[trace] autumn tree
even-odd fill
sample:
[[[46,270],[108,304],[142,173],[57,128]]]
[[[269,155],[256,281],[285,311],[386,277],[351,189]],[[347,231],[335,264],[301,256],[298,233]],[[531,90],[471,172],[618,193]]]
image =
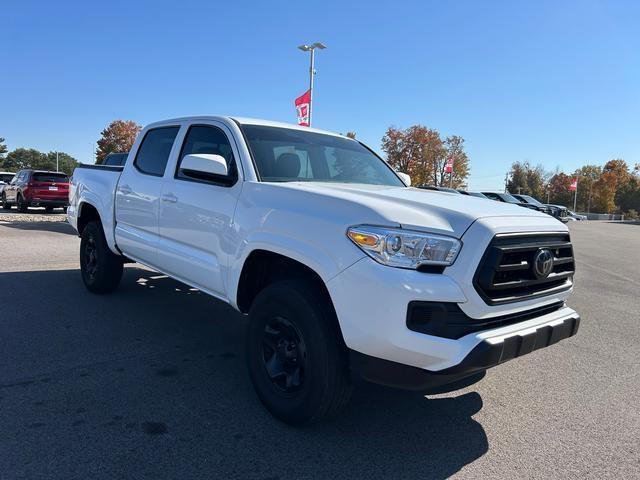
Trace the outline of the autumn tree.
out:
[[[133,121],[115,120],[109,124],[109,126],[101,132],[101,138],[97,141],[98,147],[96,154],[96,163],[102,163],[105,157],[110,153],[121,153],[128,152],[131,148],[136,138],[142,127]]]
[[[347,137],[353,139],[357,138],[356,137],[356,133],[352,131],[348,131],[346,134]]]
[[[468,158],[464,149],[464,138],[457,136],[451,136],[443,141],[437,131],[422,125],[415,125],[405,129],[400,129],[390,126],[382,139],[382,149],[387,155],[387,160],[392,167],[399,171],[409,174],[412,178],[412,184],[417,185],[448,185],[448,174],[444,174],[444,165],[449,154],[454,157],[453,187],[457,187],[464,183],[469,173]]]
[[[558,172],[551,177],[549,181],[548,186],[550,197],[550,203],[563,205],[567,206],[573,204],[573,193],[569,189],[572,182],[572,177],[569,176],[562,172]]]
[[[464,148],[464,139],[460,136],[454,135],[446,138],[444,142],[444,155],[434,159],[434,185],[440,185],[451,186],[455,188],[459,188],[466,183],[466,180],[469,175],[469,160]],[[448,159],[453,159],[453,170],[451,175],[445,172],[445,167]]]
[[[584,212],[591,212],[594,185],[602,173],[602,167],[595,165],[586,165],[575,171],[574,176],[578,179],[577,202],[577,210]]]

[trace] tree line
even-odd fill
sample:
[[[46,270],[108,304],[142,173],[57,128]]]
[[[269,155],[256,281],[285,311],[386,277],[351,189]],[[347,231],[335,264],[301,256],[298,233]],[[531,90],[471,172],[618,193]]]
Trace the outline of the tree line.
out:
[[[635,164],[632,169],[623,159],[611,159],[603,165],[584,165],[570,174],[560,171],[546,172],[541,165],[533,166],[528,162],[514,162],[509,173],[506,187],[509,192],[530,195],[546,203],[559,204],[573,208],[575,193],[569,188],[576,177],[578,179],[577,188],[576,209],[580,212],[601,213],[622,213],[631,218],[636,218],[640,209],[640,164]]]
[[[71,175],[79,162],[72,156],[64,152],[56,152],[52,151],[45,153],[33,148],[17,148],[9,152],[4,138],[0,138],[0,170],[14,172],[24,169],[33,169],[55,171],[57,165],[59,171]],[[101,137],[97,142],[96,163],[100,164],[109,153],[121,153],[129,151],[142,127],[133,121],[115,120],[108,125],[101,133]]]
[[[569,174],[559,171],[547,173],[541,165],[533,166],[527,161],[513,163],[509,173],[506,187],[509,192],[530,195],[544,202],[573,206],[573,193],[569,188],[574,178],[578,178],[577,203],[576,209],[581,212],[608,213],[624,213],[633,218],[640,212],[640,163],[631,168],[623,159],[613,159],[602,165],[586,165]],[[443,136],[435,129],[419,124],[403,129],[392,126],[387,129],[381,141],[388,163],[394,168],[411,176],[413,185],[451,186],[455,188],[465,187],[469,176],[469,159],[465,149],[464,138],[458,135]],[[132,120],[115,120],[102,130],[97,145],[95,163],[102,163],[109,153],[129,152],[142,127]],[[26,168],[54,170],[56,166],[56,152],[44,153],[32,148],[18,148],[8,153],[4,138],[0,138],[0,170],[15,171]],[[64,152],[58,152],[59,169],[70,175],[78,163],[76,159]],[[453,161],[453,170],[451,174],[446,172],[447,161]],[[356,138],[355,132],[348,132],[347,137]]]

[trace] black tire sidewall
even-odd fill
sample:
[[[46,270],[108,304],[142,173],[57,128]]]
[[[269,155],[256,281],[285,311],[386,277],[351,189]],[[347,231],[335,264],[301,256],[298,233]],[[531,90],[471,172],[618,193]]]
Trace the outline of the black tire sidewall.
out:
[[[318,297],[309,292],[309,288],[299,282],[284,281],[266,287],[255,300],[249,313],[250,321],[247,337],[247,361],[250,376],[260,400],[276,417],[288,423],[299,425],[313,421],[315,415],[321,411],[329,389],[333,372],[330,362],[339,360],[331,357],[331,352],[341,347],[332,329],[327,323],[333,321],[327,308]],[[288,394],[278,390],[267,376],[262,359],[261,340],[266,323],[279,316],[285,318],[294,324],[302,336],[305,343],[307,354],[306,368],[302,387],[299,391]]]
[[[122,274],[122,261],[110,251],[103,233],[102,226],[99,222],[93,221],[88,223],[82,232],[80,248],[80,262],[82,279],[86,287],[91,291],[95,293],[105,293],[114,290],[119,282]],[[85,259],[85,253],[86,245],[90,238],[93,238],[96,247],[97,261],[97,269],[95,277],[91,279],[86,270]]]

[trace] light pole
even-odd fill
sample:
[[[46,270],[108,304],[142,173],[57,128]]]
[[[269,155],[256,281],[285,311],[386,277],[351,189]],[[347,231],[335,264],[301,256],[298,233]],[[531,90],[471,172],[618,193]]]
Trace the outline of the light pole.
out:
[[[319,42],[316,42],[310,45],[306,45],[306,44],[298,46],[298,49],[305,52],[310,52],[309,86],[310,97],[309,108],[309,127],[311,127],[312,118],[313,98],[313,82],[315,73],[314,64],[314,53],[316,48],[321,49],[325,49],[327,48],[324,44]]]

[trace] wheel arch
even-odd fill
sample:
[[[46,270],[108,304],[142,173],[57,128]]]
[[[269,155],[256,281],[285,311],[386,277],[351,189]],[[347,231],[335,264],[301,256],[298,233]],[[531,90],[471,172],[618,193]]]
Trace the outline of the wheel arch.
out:
[[[291,279],[304,278],[315,284],[330,303],[335,312],[330,294],[322,277],[315,269],[295,258],[269,249],[256,248],[247,255],[242,267],[235,290],[235,306],[243,313],[247,313],[256,297],[266,286],[278,281]]]

